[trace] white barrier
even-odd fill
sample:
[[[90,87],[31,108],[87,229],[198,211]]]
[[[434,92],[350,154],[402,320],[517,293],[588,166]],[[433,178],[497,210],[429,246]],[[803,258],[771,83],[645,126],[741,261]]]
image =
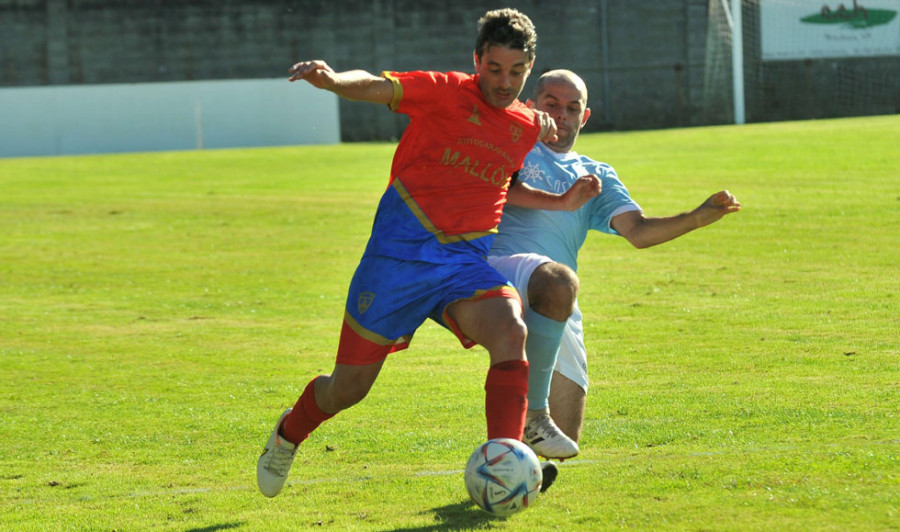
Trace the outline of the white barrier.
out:
[[[75,85],[0,89],[0,157],[12,157],[98,153],[338,143],[340,139],[338,98],[332,93],[316,89],[305,83],[290,83],[285,78],[269,79],[129,84]]]

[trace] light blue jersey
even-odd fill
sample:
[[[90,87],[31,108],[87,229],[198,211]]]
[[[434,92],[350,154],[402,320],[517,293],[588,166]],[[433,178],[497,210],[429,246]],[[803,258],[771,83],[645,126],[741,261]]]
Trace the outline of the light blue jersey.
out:
[[[573,212],[538,210],[506,205],[490,254],[494,256],[522,253],[535,253],[544,255],[577,271],[577,254],[591,229],[611,234],[618,234],[610,225],[611,218],[628,211],[641,210],[638,204],[632,200],[627,190],[611,166],[571,152],[564,154],[555,153],[539,141],[526,158],[518,179],[532,187],[554,193],[564,193],[580,177],[590,174],[598,176],[602,183],[602,190],[600,195],[591,199],[581,208]]]

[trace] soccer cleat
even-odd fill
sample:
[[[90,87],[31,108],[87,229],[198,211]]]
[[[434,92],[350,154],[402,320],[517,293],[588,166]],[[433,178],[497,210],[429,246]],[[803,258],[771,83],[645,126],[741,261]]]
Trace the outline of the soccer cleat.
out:
[[[542,484],[540,489],[540,493],[544,493],[552,485],[556,479],[558,474],[558,469],[555,463],[549,461],[541,462],[542,473],[543,477]]]
[[[260,491],[267,497],[274,497],[280,493],[290,470],[298,446],[284,439],[279,432],[284,419],[293,409],[287,409],[280,417],[267,443],[263,453],[258,460],[257,469],[257,480]]]
[[[577,443],[565,435],[554,423],[548,412],[544,411],[527,417],[522,441],[531,447],[535,453],[549,459],[567,459],[575,456],[580,452]]]

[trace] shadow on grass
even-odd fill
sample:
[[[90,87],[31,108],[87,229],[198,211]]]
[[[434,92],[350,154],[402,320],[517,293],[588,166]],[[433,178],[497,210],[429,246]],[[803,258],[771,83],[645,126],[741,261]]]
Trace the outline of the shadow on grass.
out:
[[[423,513],[431,512],[434,514],[435,524],[427,526],[395,529],[389,529],[395,532],[409,531],[426,532],[473,530],[483,530],[487,522],[503,520],[503,518],[494,517],[478,508],[473,502],[467,500],[462,502],[435,508]]]
[[[232,529],[236,529],[241,527],[244,524],[240,522],[233,522],[229,523],[224,523],[212,525],[204,527],[192,528],[185,531],[186,532],[214,532],[222,530]]]

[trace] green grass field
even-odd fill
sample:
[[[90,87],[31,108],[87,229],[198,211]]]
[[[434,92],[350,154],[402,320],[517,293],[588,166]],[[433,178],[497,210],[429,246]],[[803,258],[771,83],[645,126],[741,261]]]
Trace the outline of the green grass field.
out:
[[[581,456],[562,465],[559,481],[532,509],[507,519],[493,519],[468,501],[461,472],[470,451],[484,439],[483,385],[488,359],[483,349],[463,350],[450,333],[431,323],[421,328],[408,351],[391,356],[368,399],[322,426],[301,448],[285,492],[272,500],[255,490],[255,462],[277,416],[314,374],[331,371],[346,287],[367,239],[375,204],[386,184],[394,145],[382,144],[0,160],[0,448],[0,529],[7,530],[588,530],[900,530],[900,116],[583,136],[578,151],[610,163],[649,214],[668,215],[692,208],[717,189],[729,188],[745,205],[741,212],[668,244],[639,252],[619,238],[592,234],[583,250],[580,273],[592,378]]]

